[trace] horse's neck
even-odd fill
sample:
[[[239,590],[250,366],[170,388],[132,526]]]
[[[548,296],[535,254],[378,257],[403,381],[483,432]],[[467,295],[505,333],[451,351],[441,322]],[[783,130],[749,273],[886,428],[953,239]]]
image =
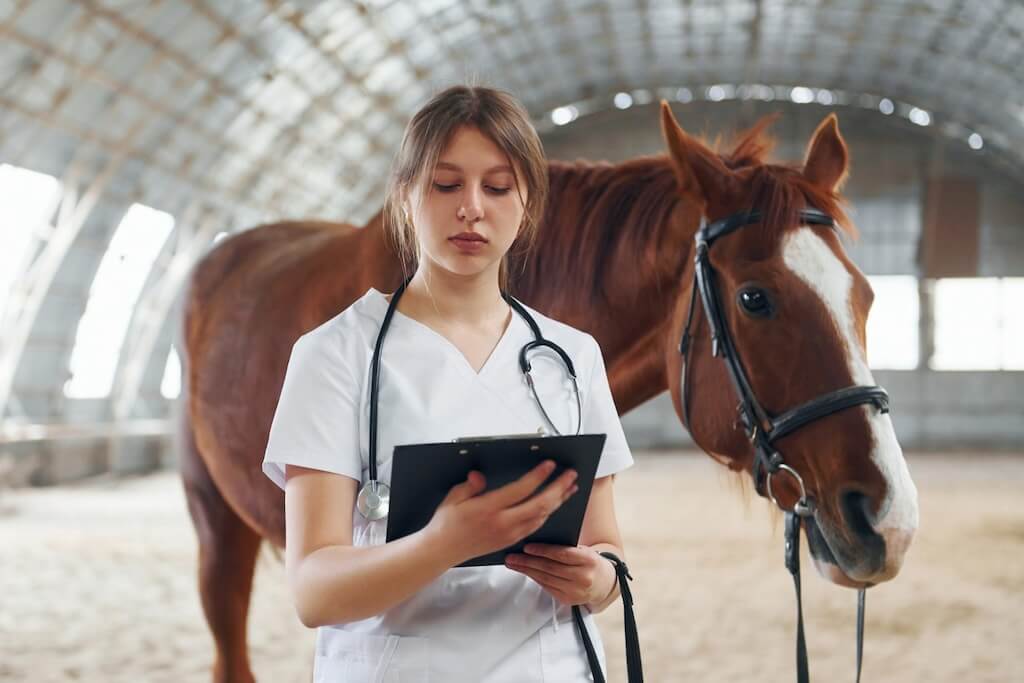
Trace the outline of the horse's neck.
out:
[[[315,313],[314,317],[321,322],[333,316],[350,305],[371,287],[383,292],[394,291],[402,281],[401,265],[387,237],[383,224],[383,215],[380,211],[360,227],[342,223],[324,224],[321,241],[307,245],[310,253],[298,264],[302,271],[300,275],[309,284],[304,293],[305,305]]]
[[[683,266],[689,262],[693,236],[700,216],[678,198],[672,168],[661,160],[653,159],[611,166],[553,164],[551,171],[552,187],[547,215],[516,292],[529,304],[548,315],[592,334],[601,346],[617,406],[622,413],[667,389],[665,366],[666,344],[672,344],[671,318],[680,294],[690,286],[682,280]]]

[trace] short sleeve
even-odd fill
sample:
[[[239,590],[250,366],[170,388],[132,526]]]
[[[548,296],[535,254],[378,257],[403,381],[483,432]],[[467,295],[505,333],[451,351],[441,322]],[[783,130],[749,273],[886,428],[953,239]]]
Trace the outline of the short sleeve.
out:
[[[263,472],[282,489],[285,485],[284,466],[289,464],[341,474],[359,481],[362,475],[362,464],[359,447],[359,408],[360,386],[356,375],[347,364],[340,344],[332,344],[332,336],[319,329],[299,338],[293,346],[272,424],[263,462]]]
[[[592,373],[583,412],[583,433],[605,433],[607,436],[596,474],[596,479],[622,471],[634,463],[611,392],[601,351],[596,341],[591,338],[593,343],[595,356],[592,366]]]

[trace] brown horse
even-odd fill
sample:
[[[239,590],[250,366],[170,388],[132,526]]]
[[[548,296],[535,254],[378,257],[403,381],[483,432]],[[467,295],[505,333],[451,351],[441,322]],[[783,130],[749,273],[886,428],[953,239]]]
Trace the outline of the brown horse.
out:
[[[873,297],[867,281],[846,255],[836,230],[800,224],[798,211],[810,206],[844,221],[837,189],[847,170],[847,150],[832,116],[813,134],[803,166],[768,165],[763,122],[744,134],[731,152],[718,154],[682,131],[663,102],[662,123],[669,154],[616,164],[550,163],[551,198],[533,255],[510,268],[512,293],[541,312],[593,334],[602,347],[616,404],[622,414],[667,389],[684,421],[680,391],[683,363],[678,347],[693,284],[693,238],[701,223],[755,207],[765,216],[761,223],[723,238],[711,255],[726,320],[756,396],[767,412],[777,414],[836,388],[873,383],[865,362],[865,320]],[[297,337],[341,311],[371,287],[391,292],[403,277],[378,215],[362,228],[325,222],[281,223],[246,231],[223,241],[196,266],[187,295],[184,323],[186,405],[181,463],[189,509],[198,533],[202,603],[218,649],[213,678],[218,681],[252,681],[246,644],[246,623],[255,559],[262,539],[284,546],[284,496],[263,474],[260,466],[291,347]],[[918,521],[916,495],[888,416],[858,405],[816,421],[780,440],[788,465],[800,472],[818,507],[806,526],[818,569],[830,580],[851,586],[884,582],[897,573]],[[715,459],[737,471],[750,467],[753,450],[736,416],[737,399],[722,363],[714,359],[698,309],[688,363],[690,434]],[[772,316],[750,315],[736,295],[753,284],[771,306]],[[799,493],[791,478],[779,476],[775,492],[781,506],[792,507]],[[847,504],[853,491],[859,504]]]

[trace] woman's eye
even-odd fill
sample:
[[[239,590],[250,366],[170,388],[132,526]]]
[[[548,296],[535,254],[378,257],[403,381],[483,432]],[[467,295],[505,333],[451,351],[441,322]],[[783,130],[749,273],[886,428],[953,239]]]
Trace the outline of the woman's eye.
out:
[[[447,184],[434,182],[434,187],[439,191],[443,193],[449,193],[455,191],[461,187],[461,183]],[[508,193],[511,189],[510,187],[501,187],[488,185],[484,185],[485,189],[492,194],[501,195]]]
[[[740,305],[744,311],[750,315],[757,317],[770,317],[773,313],[773,308],[770,300],[767,294],[764,290],[756,288],[747,288],[740,291],[737,296]]]

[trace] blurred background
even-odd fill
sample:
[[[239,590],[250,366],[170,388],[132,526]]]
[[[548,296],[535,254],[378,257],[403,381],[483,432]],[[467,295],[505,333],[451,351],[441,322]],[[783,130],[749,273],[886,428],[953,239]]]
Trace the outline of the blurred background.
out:
[[[527,106],[551,159],[619,160],[662,152],[657,103],[668,99],[684,129],[714,139],[776,112],[777,159],[799,161],[817,123],[834,111],[852,155],[846,194],[860,238],[846,247],[877,293],[868,326],[868,354],[877,382],[891,392],[895,427],[922,495],[922,530],[903,577],[872,592],[888,597],[868,615],[867,680],[1020,681],[1024,591],[1024,232],[1024,4],[1014,0],[419,0],[0,0],[0,580],[0,680],[209,680],[212,647],[195,590],[195,540],[177,480],[172,420],[181,385],[175,340],[178,295],[192,265],[223,236],[277,219],[320,218],[361,224],[380,209],[386,175],[408,117],[438,89],[463,82],[507,88]],[[792,608],[776,516],[703,455],[695,453],[665,394],[622,417],[639,465],[618,496],[626,538],[636,537],[641,627],[656,680],[790,680]],[[260,562],[250,630],[257,678],[308,681],[312,642],[291,611],[279,561],[268,553]],[[852,595],[811,577],[811,659],[823,681],[852,675]],[[614,666],[619,662],[618,605],[601,622]]]

